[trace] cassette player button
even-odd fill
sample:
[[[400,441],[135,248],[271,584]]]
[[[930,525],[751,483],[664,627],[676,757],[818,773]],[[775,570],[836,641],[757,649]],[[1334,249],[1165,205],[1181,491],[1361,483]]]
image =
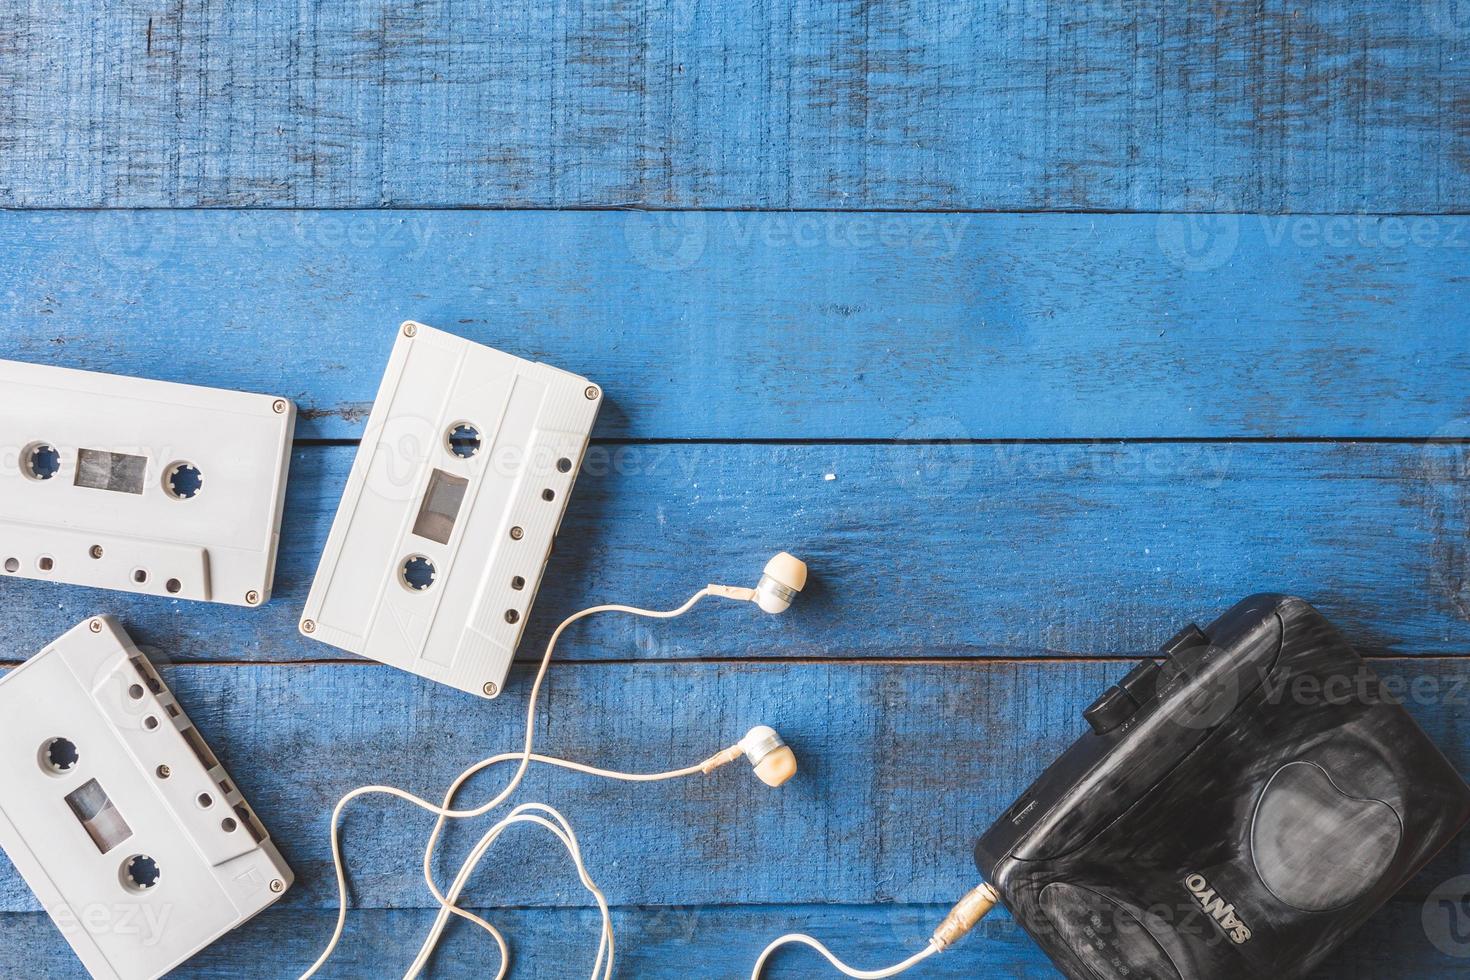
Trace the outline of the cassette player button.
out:
[[[1154,660],[1144,660],[1118,682],[1118,686],[1128,693],[1136,704],[1141,706],[1152,700],[1156,696],[1160,672],[1160,668]]]
[[[1150,659],[1138,664],[1122,679],[1103,693],[1096,701],[1082,713],[1096,734],[1105,734],[1121,725],[1134,715],[1140,707],[1153,699],[1157,690],[1160,673],[1159,665]]]
[[[1137,711],[1138,705],[1124,689],[1115,685],[1106,690],[1094,703],[1084,710],[1083,715],[1095,733],[1101,735],[1106,734],[1125,722]]]
[[[1205,633],[1196,624],[1190,624],[1177,633],[1162,645],[1161,652],[1168,657],[1173,657],[1190,648],[1207,645],[1209,641]]]
[[[1209,651],[1209,638],[1196,624],[1190,624],[1163,644],[1160,651],[1165,657],[1159,684],[1171,682],[1181,674],[1189,674],[1196,669]]]

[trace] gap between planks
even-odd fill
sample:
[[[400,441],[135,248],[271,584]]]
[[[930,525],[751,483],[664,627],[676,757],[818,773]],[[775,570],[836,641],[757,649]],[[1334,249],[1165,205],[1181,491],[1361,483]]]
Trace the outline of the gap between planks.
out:
[[[553,665],[608,666],[658,666],[697,665],[715,668],[727,666],[801,665],[828,666],[852,665],[894,667],[941,666],[994,666],[1119,664],[1128,665],[1145,658],[1163,656],[1158,650],[1133,654],[1101,655],[1008,657],[998,656],[903,658],[774,656],[705,658],[701,657],[667,658],[553,658]],[[172,667],[311,667],[317,666],[381,667],[386,665],[367,659],[311,658],[291,660],[188,660],[166,665]],[[1358,652],[1361,659],[1371,662],[1411,661],[1416,664],[1459,663],[1470,658],[1469,649],[1461,654],[1412,655]],[[539,663],[535,660],[516,660],[511,669],[530,670]],[[18,666],[26,660],[0,659],[0,669]]]
[[[1158,437],[1115,436],[1090,438],[965,438],[943,439],[825,438],[817,439],[736,437],[726,438],[593,437],[590,445],[617,446],[814,446],[1088,446],[1237,444],[1242,445],[1329,445],[1352,444],[1397,445],[1470,445],[1470,437],[1322,436]],[[346,438],[303,438],[292,441],[295,449],[357,447],[362,440]]]
[[[801,207],[793,208],[728,206],[706,207],[659,206],[636,202],[598,204],[575,204],[562,206],[514,205],[353,204],[333,206],[265,205],[249,206],[209,205],[163,206],[35,206],[11,205],[0,207],[0,211],[34,214],[137,213],[164,212],[218,212],[227,213],[274,212],[318,213],[362,212],[589,213],[663,213],[819,215],[1015,215],[1019,216],[1052,215],[1104,217],[1113,216],[1240,215],[1388,218],[1449,218],[1470,216],[1470,210],[1287,210],[1251,211],[1207,209],[1196,210],[1039,207],[970,208],[860,207]]]

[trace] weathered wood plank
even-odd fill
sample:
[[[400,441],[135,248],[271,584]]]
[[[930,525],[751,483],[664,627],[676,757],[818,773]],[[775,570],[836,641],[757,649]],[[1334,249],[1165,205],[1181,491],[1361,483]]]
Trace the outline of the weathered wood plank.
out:
[[[425,212],[166,212],[0,213],[0,253],[6,256],[5,290],[0,293],[0,356],[286,395],[302,405],[302,438],[359,437],[399,321],[412,317],[595,378],[608,393],[597,435],[646,439],[1044,439],[1470,436],[1470,347],[1464,343],[1463,312],[1470,304],[1470,218],[1234,217],[1031,215],[598,214]]]
[[[517,799],[553,801],[581,831],[588,868],[613,902],[634,905],[951,902],[973,885],[972,841],[1059,751],[1085,730],[1080,710],[1131,665],[1120,663],[1032,663],[1008,661],[964,664],[565,664],[550,673],[540,717],[542,751],[638,772],[697,762],[761,722],[778,728],[798,753],[802,774],[779,791],[763,786],[741,765],[705,777],[650,787],[606,783],[559,771],[534,773]],[[326,829],[331,803],[353,786],[382,782],[433,795],[468,763],[517,746],[524,717],[524,672],[504,699],[487,706],[379,665],[256,665],[236,667],[170,666],[165,676],[278,842],[300,879],[285,901],[291,908],[335,908]],[[364,801],[347,814],[345,837],[357,904],[366,908],[422,907],[431,903],[417,869],[430,819],[396,801]],[[582,906],[588,901],[558,846],[533,833],[506,837],[472,890],[472,901],[507,906]],[[1470,695],[1463,660],[1382,662],[1415,715],[1456,766],[1470,769],[1470,738],[1460,720]],[[1449,847],[1403,894],[1418,898],[1470,864],[1470,839]],[[35,911],[35,900],[10,870],[0,873],[0,911]],[[449,840],[450,856],[466,853],[475,828],[459,827]],[[465,799],[483,799],[503,777],[479,781]]]
[[[1136,445],[713,445],[593,446],[520,652],[536,659],[554,623],[584,605],[610,600],[671,607],[708,581],[752,583],[767,557],[785,547],[810,561],[813,582],[792,612],[779,618],[717,601],[671,625],[605,615],[577,627],[560,653],[570,658],[901,657],[1124,655],[1155,647],[1191,618],[1204,623],[1252,591],[1290,591],[1316,601],[1367,653],[1470,653],[1470,499],[1465,445],[1184,443]],[[295,453],[275,599],[263,610],[224,608],[18,579],[0,580],[0,600],[11,614],[0,660],[23,659],[82,618],[103,610],[121,615],[138,637],[177,660],[300,660],[338,657],[332,648],[300,638],[295,626],[355,451],[351,446],[309,446]]]
[[[744,980],[764,943],[791,929],[812,931],[859,966],[886,965],[919,948],[947,908],[940,906],[803,906],[692,908],[615,908],[618,975],[649,980],[688,980],[694,962],[708,980]],[[252,978],[290,980],[315,958],[334,924],[327,913],[293,910],[268,911],[169,976],[175,980],[235,980],[246,970]],[[1463,977],[1466,960],[1441,951],[1424,938],[1417,901],[1397,901],[1382,910],[1314,975],[1315,980],[1379,980],[1384,977]],[[600,920],[591,909],[479,910],[505,932],[514,956],[511,978],[558,980],[590,972]],[[350,917],[345,938],[325,977],[387,976],[406,968],[433,920],[428,910],[365,910]],[[1031,940],[999,911],[962,942],[911,975],[916,978],[964,976],[1051,980],[1058,975]],[[86,975],[43,913],[0,915],[0,971],[8,975],[84,980]],[[429,974],[439,980],[480,980],[498,966],[493,943],[476,930],[456,925],[449,931]],[[765,975],[772,980],[831,980],[836,975],[809,950],[779,953]]]
[[[1470,61],[1470,26],[1453,0],[1182,5],[999,0],[962,4],[800,0],[792,4],[638,0],[615,4],[493,6],[450,0],[389,9],[369,0],[323,6],[185,1],[163,8],[133,0],[102,9],[45,0],[19,5],[0,30],[0,206],[546,206],[635,204],[682,207],[1288,210],[1437,212],[1470,206],[1470,135],[1461,123]]]

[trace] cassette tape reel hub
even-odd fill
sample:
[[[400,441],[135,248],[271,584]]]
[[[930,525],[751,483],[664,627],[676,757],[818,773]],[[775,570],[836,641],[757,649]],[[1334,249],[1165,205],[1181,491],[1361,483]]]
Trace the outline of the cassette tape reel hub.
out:
[[[114,620],[101,616],[78,626],[0,680],[0,844],[93,977],[114,980],[150,980],[160,976],[279,899],[293,876],[231,778],[152,667]]]
[[[4,574],[140,593],[252,606],[266,602],[271,592],[296,409],[286,399],[0,360],[0,431],[17,440],[4,447],[0,467],[0,567]]]
[[[483,697],[499,695],[529,614],[601,402],[601,390],[586,379],[411,322],[400,329],[299,625],[304,635]]]

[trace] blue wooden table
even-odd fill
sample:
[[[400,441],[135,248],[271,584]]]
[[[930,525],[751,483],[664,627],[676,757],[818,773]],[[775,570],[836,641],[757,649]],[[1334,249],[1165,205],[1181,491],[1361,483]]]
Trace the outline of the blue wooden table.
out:
[[[1141,652],[1259,589],[1310,597],[1407,690],[1409,708],[1462,770],[1470,769],[1470,217],[1470,9],[1456,0],[1130,4],[1063,0],[528,3],[72,3],[26,0],[0,16],[0,357],[287,395],[301,406],[275,598],[264,610],[242,610],[3,580],[4,661],[16,663],[90,613],[115,612],[150,650],[299,873],[287,900],[180,971],[181,977],[294,976],[316,956],[334,917],[326,815],[342,791],[374,780],[434,795],[467,763],[517,744],[530,671],[489,704],[301,639],[294,627],[398,323],[410,317],[597,379],[607,402],[521,655],[530,661],[561,617],[596,600],[670,605],[707,581],[745,582],[781,547],[810,560],[813,585],[788,617],[714,608],[671,624],[591,621],[564,644],[541,711],[544,751],[636,770],[693,760],[764,720],[797,747],[803,774],[779,793],[734,774],[646,790],[536,774],[524,796],[556,801],[583,832],[588,864],[614,904],[623,977],[741,977],[765,941],[792,926],[815,932],[862,965],[888,964],[920,947],[947,904],[974,884],[971,841],[1083,726],[1078,711]],[[356,909],[331,977],[398,975],[433,917],[416,861],[426,819],[394,803],[364,802],[346,822]],[[560,852],[527,834],[497,850],[467,900],[504,927],[518,952],[513,977],[574,977],[591,969],[597,917]],[[1470,866],[1470,839],[1446,851],[1320,972],[1323,977],[1470,976],[1470,949],[1430,942],[1425,897]],[[0,977],[78,977],[77,962],[8,864],[0,863]],[[1047,977],[1046,959],[1000,914],[916,976]],[[438,977],[493,976],[495,949],[478,930],[456,927],[432,968]],[[780,956],[773,977],[831,976],[809,951]]]

